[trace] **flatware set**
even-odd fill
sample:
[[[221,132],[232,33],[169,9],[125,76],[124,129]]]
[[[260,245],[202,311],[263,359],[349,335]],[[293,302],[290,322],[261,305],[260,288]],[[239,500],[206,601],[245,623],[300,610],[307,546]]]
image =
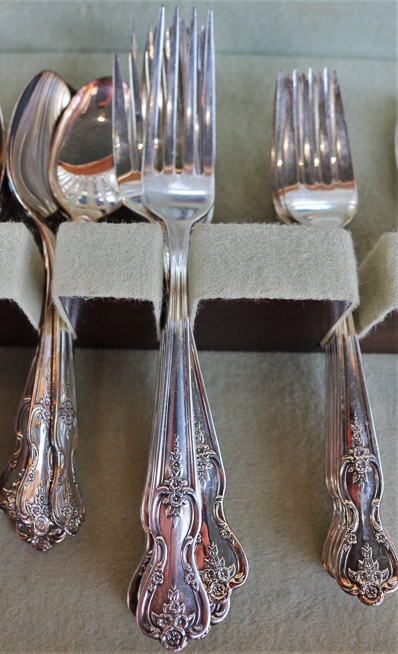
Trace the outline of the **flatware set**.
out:
[[[206,25],[198,27],[195,9],[188,28],[176,8],[171,26],[167,27],[165,9],[161,7],[156,29],[148,28],[141,77],[138,72],[136,29],[132,23],[128,86],[123,80],[118,54],[114,55],[113,76],[93,80],[74,94],[58,74],[43,70],[28,83],[16,104],[7,135],[0,111],[0,209],[6,217],[9,200],[8,184],[40,241],[46,274],[39,342],[22,395],[15,422],[16,446],[0,476],[0,507],[15,524],[18,536],[41,552],[77,533],[85,517],[85,506],[74,463],[77,440],[77,426],[73,355],[73,330],[51,301],[51,287],[58,224],[62,220],[93,222],[107,218],[122,205],[129,210],[126,216],[160,224],[164,237],[165,308],[162,317],[154,413],[141,515],[146,546],[128,587],[128,605],[143,633],[176,653],[193,640],[201,639],[227,617],[235,590],[245,583],[250,569],[244,550],[225,514],[226,473],[200,365],[188,304],[188,263],[190,235],[199,223],[212,221],[215,200],[216,110],[213,12],[209,9]],[[398,587],[398,555],[381,519],[380,507],[383,491],[383,474],[359,345],[352,316],[348,309],[325,338],[326,366],[326,484],[333,503],[333,514],[323,551],[323,565],[346,593],[357,596],[364,605],[375,606]],[[337,74],[325,70],[321,73],[277,75],[271,159],[272,200],[278,219],[285,223],[298,222],[316,229],[345,227],[358,212],[358,193]]]

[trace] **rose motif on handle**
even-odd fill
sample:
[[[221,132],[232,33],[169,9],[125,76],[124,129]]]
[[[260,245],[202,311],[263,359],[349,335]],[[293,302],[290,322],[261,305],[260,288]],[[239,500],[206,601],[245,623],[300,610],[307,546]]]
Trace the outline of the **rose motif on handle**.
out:
[[[167,649],[171,649],[175,651],[179,651],[185,647],[188,641],[188,637],[186,632],[189,627],[194,621],[195,615],[185,616],[185,606],[179,597],[179,590],[175,587],[168,590],[168,598],[169,602],[165,602],[163,606],[163,612],[159,615],[153,612],[152,617],[153,623],[160,629],[160,640],[162,645]]]
[[[372,549],[368,543],[362,547],[363,559],[358,561],[358,570],[354,571],[348,568],[348,574],[352,581],[359,586],[359,597],[364,603],[371,604],[377,604],[381,602],[384,596],[382,584],[389,579],[390,573],[388,569],[380,570],[378,561],[373,559]]]

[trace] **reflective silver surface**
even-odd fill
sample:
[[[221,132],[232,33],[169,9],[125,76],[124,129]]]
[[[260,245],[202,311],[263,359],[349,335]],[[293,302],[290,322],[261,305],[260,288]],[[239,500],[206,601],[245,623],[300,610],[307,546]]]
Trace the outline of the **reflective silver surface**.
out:
[[[55,238],[47,222],[57,209],[48,184],[48,168],[51,140],[57,120],[70,100],[70,93],[67,86],[59,76],[49,71],[45,71],[35,76],[24,89],[17,103],[10,123],[7,154],[7,172],[12,190],[33,220],[41,238],[46,274],[46,284],[41,323],[39,343],[19,409],[16,423],[17,439],[15,450],[1,477],[0,504],[10,518],[16,520],[17,534],[38,550],[46,551],[54,542],[62,540],[66,533],[76,533],[84,517],[84,503],[74,472],[73,459],[77,436],[75,410],[73,361],[71,336],[52,304],[50,291]]]
[[[130,110],[131,128],[127,120],[119,64],[115,60],[114,131],[116,171],[124,203],[140,214],[159,221],[167,231],[169,256],[167,260],[169,299],[167,319],[162,337],[150,459],[141,517],[147,536],[147,548],[129,588],[129,603],[144,633],[160,640],[165,647],[179,652],[189,640],[206,634],[210,622],[220,621],[228,612],[231,589],[244,582],[247,574],[247,562],[241,547],[226,523],[223,512],[224,472],[190,327],[186,299],[186,265],[189,236],[194,220],[207,218],[214,200],[214,57],[211,14],[202,38],[197,40],[195,14],[184,50],[185,27],[180,40],[178,10],[165,42],[164,10],[161,10],[153,54],[151,30],[148,35],[142,89],[143,102],[139,102],[134,42],[130,60],[130,86],[134,91]],[[141,124],[147,111],[147,125],[142,178],[137,124]],[[186,72],[181,71],[182,85],[178,90],[178,65],[187,65]],[[149,98],[147,76],[148,69],[152,74]],[[203,198],[195,198],[195,183]],[[177,106],[181,108],[183,118],[178,118]],[[147,180],[147,197],[145,201],[145,175]],[[204,114],[210,122],[206,130]],[[185,140],[179,133],[181,128],[185,134]],[[208,167],[203,173],[203,162]]]
[[[202,520],[201,535],[196,548],[195,558],[210,600],[213,624],[225,618],[229,608],[231,591],[244,583],[248,573],[248,564],[243,549],[227,522],[224,514],[223,503],[225,491],[225,475],[215,430],[200,368],[195,344],[191,333],[191,374],[197,468],[202,499]],[[131,95],[130,117],[131,123],[130,132],[126,107],[126,96],[123,87],[119,61],[116,55],[114,65],[114,124],[115,162],[120,190],[125,205],[149,220],[153,219],[142,203],[141,159],[142,143],[140,139],[144,118],[146,91],[144,90],[144,103],[140,100],[135,48],[135,37],[133,28],[132,49],[130,55],[130,88],[134,90]],[[136,613],[141,580],[153,554],[153,541],[149,527],[148,507],[155,445],[153,441],[141,515],[144,530],[147,535],[147,542],[143,556],[130,584],[128,599],[130,609]],[[152,33],[149,29],[144,64],[142,89],[147,89],[149,85],[146,79],[147,70],[152,62]],[[197,47],[203,46],[205,33],[204,27]],[[184,41],[181,34],[180,62],[183,58]],[[168,256],[165,265],[166,279],[169,275]],[[154,426],[153,433],[154,439],[159,428]],[[201,60],[198,64],[199,76]],[[211,220],[212,211],[207,216]],[[166,43],[165,52],[169,51]]]
[[[6,153],[7,143],[6,130],[2,112],[0,107],[0,206],[1,218],[4,220],[6,216],[7,209],[9,196],[6,172]]]
[[[333,502],[333,515],[323,552],[324,566],[346,592],[356,596],[366,605],[380,605],[386,594],[398,589],[398,560],[395,548],[381,522],[380,505],[383,489],[383,479],[376,435],[369,402],[359,343],[351,315],[340,323],[326,346],[327,395],[326,416],[326,483]],[[272,147],[272,190],[274,205],[279,218],[285,222],[294,219],[305,224],[343,226],[350,222],[358,208],[357,190],[341,96],[336,74],[326,70],[316,76],[310,68],[308,78],[293,71],[291,78],[279,73],[275,99],[274,129]]]
[[[117,185],[113,161],[112,126],[112,78],[106,77],[91,82],[76,93],[60,119],[54,138],[49,169],[51,189],[59,204],[73,220],[82,220],[93,221],[101,219],[122,205]]]

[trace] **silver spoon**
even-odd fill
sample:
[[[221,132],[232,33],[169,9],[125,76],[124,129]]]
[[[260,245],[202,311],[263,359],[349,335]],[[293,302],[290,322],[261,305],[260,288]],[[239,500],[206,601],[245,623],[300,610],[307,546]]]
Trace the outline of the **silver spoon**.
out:
[[[112,129],[112,77],[105,77],[91,82],[78,91],[63,114],[55,133],[49,165],[49,176],[52,193],[60,205],[73,220],[98,221],[119,208],[122,204],[118,188],[113,162]]]
[[[43,71],[34,77],[25,88],[16,104],[10,124],[7,154],[7,171],[12,191],[32,219],[41,237],[46,273],[46,284],[39,343],[26,395],[20,411],[22,431],[26,431],[27,455],[21,469],[21,479],[16,491],[17,533],[39,550],[47,550],[52,543],[63,539],[66,533],[75,534],[84,518],[84,505],[73,467],[73,456],[77,438],[72,343],[71,335],[51,302],[50,293],[55,237],[50,227],[50,219],[57,210],[48,182],[48,165],[51,141],[55,125],[70,100],[70,92],[64,81],[53,72]]]

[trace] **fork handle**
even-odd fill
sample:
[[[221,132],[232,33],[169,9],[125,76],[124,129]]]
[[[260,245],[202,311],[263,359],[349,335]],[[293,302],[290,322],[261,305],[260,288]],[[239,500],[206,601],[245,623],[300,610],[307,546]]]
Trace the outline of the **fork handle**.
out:
[[[335,577],[343,590],[358,597],[365,605],[376,605],[382,602],[386,593],[396,590],[398,586],[398,565],[397,554],[389,537],[382,525],[380,514],[380,503],[383,491],[383,478],[377,440],[368,396],[359,343],[352,318],[350,315],[339,327],[326,348],[326,360],[327,374],[331,369],[334,382],[329,388],[327,400],[329,404],[327,413],[334,418],[328,425],[333,432],[328,439],[336,458],[329,474],[335,474],[332,497],[336,490],[344,512],[344,526],[335,545]]]
[[[190,327],[187,308],[187,255],[191,224],[186,221],[176,222],[168,226],[170,261],[169,299],[165,326],[162,332],[160,356],[165,358],[159,366],[159,371],[154,420],[156,451],[153,466],[152,488],[148,504],[148,521],[154,544],[152,559],[145,572],[141,583],[137,614],[138,625],[146,635],[159,639],[166,648],[177,651],[185,647],[189,639],[202,638],[210,627],[210,604],[198,571],[195,556],[196,543],[202,520],[201,498],[196,467],[190,357]]]

